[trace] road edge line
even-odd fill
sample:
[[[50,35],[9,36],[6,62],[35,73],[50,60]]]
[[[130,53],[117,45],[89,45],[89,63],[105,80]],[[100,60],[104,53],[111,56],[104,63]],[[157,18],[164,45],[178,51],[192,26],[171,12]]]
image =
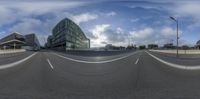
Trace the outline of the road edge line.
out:
[[[67,57],[60,55],[56,53],[52,53],[54,54],[55,54],[55,55],[68,60],[81,63],[94,64],[96,63],[97,64],[109,63],[115,61],[123,59],[131,56],[139,52],[133,52],[132,54],[124,56],[117,58],[104,61],[99,61],[95,62],[89,61],[79,60]]]
[[[18,61],[8,64],[2,65],[0,65],[0,70],[3,69],[5,69],[13,67],[26,61],[38,53],[36,52],[27,57]]]
[[[171,67],[178,68],[176,69],[190,70],[200,70],[200,65],[193,66],[185,65],[181,65],[168,62],[161,59],[157,57],[146,51],[145,52],[152,57],[160,62],[165,64]]]

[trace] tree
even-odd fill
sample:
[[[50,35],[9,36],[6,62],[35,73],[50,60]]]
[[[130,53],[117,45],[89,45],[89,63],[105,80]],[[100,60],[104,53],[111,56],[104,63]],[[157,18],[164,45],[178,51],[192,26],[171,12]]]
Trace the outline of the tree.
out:
[[[146,46],[145,45],[141,45],[140,44],[139,49],[146,49]]]

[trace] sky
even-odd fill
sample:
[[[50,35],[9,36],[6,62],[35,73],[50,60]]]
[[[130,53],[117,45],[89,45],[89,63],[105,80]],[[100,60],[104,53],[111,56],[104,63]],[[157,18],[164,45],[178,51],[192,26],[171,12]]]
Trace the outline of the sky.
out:
[[[68,18],[72,20],[77,24],[78,24],[85,34],[91,41],[91,47],[102,47],[108,44],[112,44],[118,46],[126,46],[130,44],[138,45],[157,44],[161,46],[166,43],[176,43],[176,22],[170,19],[169,16],[172,16],[178,20],[179,24],[179,38],[180,45],[186,45],[191,46],[195,45],[198,40],[200,40],[200,12],[200,1],[194,0],[177,0],[175,3],[175,0],[165,0],[161,1],[157,0],[144,0],[131,1],[117,0],[107,1],[103,0],[97,1],[81,0],[83,1],[75,0],[9,0],[0,0],[0,39],[14,32],[18,32],[24,34],[35,33],[40,41],[41,45],[44,45],[48,36],[52,34],[52,29],[61,19]]]

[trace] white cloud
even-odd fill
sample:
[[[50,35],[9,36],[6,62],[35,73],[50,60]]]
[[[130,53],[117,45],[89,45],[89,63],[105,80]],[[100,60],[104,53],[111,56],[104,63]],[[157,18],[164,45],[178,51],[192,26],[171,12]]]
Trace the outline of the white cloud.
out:
[[[176,31],[169,27],[163,27],[165,28],[161,29],[161,34],[166,37],[176,36]]]
[[[118,27],[116,31],[116,33],[118,33],[119,34],[124,32],[124,30],[120,27]]]
[[[126,32],[120,27],[115,28],[117,29],[112,29],[110,24],[100,24],[102,25],[97,25],[92,29],[90,31],[91,35],[89,37],[91,40],[91,46],[94,47],[101,47],[106,45],[104,44],[112,44],[118,46],[126,46],[130,43],[131,44],[141,45],[145,44],[145,45],[153,43],[157,44],[161,46],[166,43],[168,43],[172,41],[173,39],[175,42],[176,36],[176,30],[173,29],[169,27],[155,28],[148,27],[141,29],[137,29],[132,31]],[[181,30],[179,34],[180,36],[181,34]]]
[[[172,13],[172,15],[173,15],[179,18],[181,22],[181,19],[185,17],[186,19],[187,17],[189,22],[190,21],[189,25],[188,23],[188,28],[191,29],[195,28],[200,27],[200,13],[198,12],[200,9],[200,2],[198,1],[185,1],[181,2],[176,2],[174,6],[168,8],[168,11]]]
[[[138,40],[141,39],[148,39],[150,35],[151,36],[154,32],[155,31],[151,28],[145,28],[145,29],[137,31],[132,31],[130,32],[130,36],[134,39]]]
[[[81,2],[74,2],[70,1],[66,2],[62,1],[20,1],[22,2],[18,1],[11,1],[13,2],[9,1],[8,2],[4,1],[0,1],[0,5],[3,7],[9,8],[12,9],[19,10],[24,13],[35,14],[41,14],[50,12],[58,10],[65,10],[73,8],[86,4],[87,3]]]
[[[97,14],[87,13],[83,13],[81,14],[72,16],[72,20],[74,21],[78,24],[83,23],[81,22],[85,22],[99,18],[98,17],[98,15]]]
[[[104,14],[107,16],[115,16],[116,14],[116,12],[112,11],[111,12]]]
[[[160,28],[155,28],[147,27],[143,29],[139,29],[135,30],[129,32],[129,35],[131,39],[131,43],[138,45],[142,45],[145,44],[145,45],[153,43],[157,44],[161,46],[166,43],[168,43],[172,41],[172,40],[175,41],[176,39],[176,30],[175,30],[170,27],[166,27],[168,26]],[[179,34],[179,38],[182,34],[182,31],[180,29]]]
[[[15,25],[11,28],[9,29],[14,32],[16,31],[24,34],[27,34],[28,31],[29,33],[38,31],[38,28],[39,30],[41,25],[42,27],[42,22],[40,20],[34,19],[30,19],[32,18],[28,19],[26,19],[28,18],[24,19],[19,23]]]
[[[197,12],[200,10],[200,5],[199,7],[200,2],[186,2],[182,3],[177,3],[175,8],[177,9],[171,10],[178,14],[182,16],[192,16],[197,17],[195,16],[200,16],[200,13]]]
[[[94,47],[104,46],[106,44],[102,44],[102,42],[106,42],[106,38],[105,35],[102,34],[110,27],[110,24],[103,24],[101,25],[96,25],[93,29],[89,30],[92,34],[94,37],[95,38],[91,38],[91,46]]]
[[[136,19],[131,19],[131,22],[137,22],[141,19],[138,18],[134,18]]]
[[[118,46],[126,46],[128,41],[127,39],[127,35],[121,27],[115,28],[117,29],[112,29],[110,24],[102,24],[100,25],[96,25],[92,30],[91,28],[90,33],[93,35],[90,37],[91,43],[91,47],[102,47],[106,45],[107,44],[112,44]]]

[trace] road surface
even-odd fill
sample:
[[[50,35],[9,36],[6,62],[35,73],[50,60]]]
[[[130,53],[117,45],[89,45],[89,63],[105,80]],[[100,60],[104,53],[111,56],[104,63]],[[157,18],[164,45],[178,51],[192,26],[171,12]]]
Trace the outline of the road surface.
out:
[[[144,51],[136,51],[131,53],[127,53],[119,55],[106,57],[107,56],[99,57],[79,57],[55,52],[47,51],[36,52],[34,56],[23,62],[15,66],[8,68],[0,70],[0,98],[2,99],[6,98],[7,99],[199,99],[200,95],[200,70],[184,70],[171,67],[165,64],[160,62],[154,58]],[[24,55],[24,56],[18,55],[18,56],[20,60],[28,56]],[[33,55],[33,52],[28,54]]]

